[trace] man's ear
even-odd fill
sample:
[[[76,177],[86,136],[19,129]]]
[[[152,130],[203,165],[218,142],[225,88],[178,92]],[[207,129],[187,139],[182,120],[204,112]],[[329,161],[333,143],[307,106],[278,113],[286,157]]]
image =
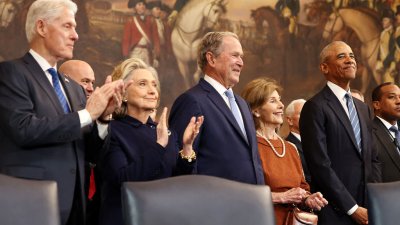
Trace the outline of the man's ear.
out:
[[[36,32],[41,36],[44,37],[47,33],[47,27],[46,23],[42,20],[38,20],[35,25]]]
[[[325,63],[321,63],[320,65],[320,69],[325,76],[328,72],[328,65]]]
[[[379,111],[381,109],[380,104],[380,102],[378,101],[373,101],[372,104],[373,108],[375,111]]]
[[[293,119],[290,117],[286,117],[288,125],[291,126],[293,125]]]
[[[213,67],[214,67],[215,63],[215,58],[213,54],[214,53],[208,52],[206,54],[206,58],[209,65]]]

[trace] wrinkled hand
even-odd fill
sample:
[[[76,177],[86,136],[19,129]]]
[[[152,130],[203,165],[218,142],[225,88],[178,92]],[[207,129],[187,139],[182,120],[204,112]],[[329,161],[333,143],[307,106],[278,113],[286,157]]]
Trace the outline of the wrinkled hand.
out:
[[[301,203],[303,199],[307,196],[308,196],[307,192],[303,189],[299,187],[295,188],[293,188],[285,192],[273,192],[272,194],[273,202],[276,203],[285,203],[283,204],[290,203]]]
[[[316,210],[318,210],[318,211],[326,205],[328,204],[328,202],[323,196],[320,192],[316,192],[307,197],[305,203],[309,208]]]
[[[112,86],[114,89],[114,93],[110,99],[106,108],[102,114],[101,117],[105,119],[121,106],[122,102],[122,97],[124,94],[127,87],[123,82],[122,80],[117,80],[112,82],[112,80],[111,76],[107,76],[104,86],[109,85],[107,86]]]
[[[88,111],[93,121],[99,118],[104,112],[109,103],[110,99],[112,99],[115,92],[115,90],[114,85],[108,84],[106,84],[101,87],[96,88],[95,90],[88,99],[86,105],[85,109]]]
[[[192,146],[194,141],[197,136],[204,121],[204,116],[200,116],[198,117],[192,117],[185,130],[183,137],[183,154],[187,156],[191,155],[193,150]]]
[[[159,118],[159,122],[157,126],[157,143],[164,147],[168,144],[169,133],[166,120],[167,108],[168,107],[164,107],[162,113]]]
[[[367,209],[359,206],[355,212],[351,215],[352,219],[358,223],[359,224],[368,224],[368,214]]]

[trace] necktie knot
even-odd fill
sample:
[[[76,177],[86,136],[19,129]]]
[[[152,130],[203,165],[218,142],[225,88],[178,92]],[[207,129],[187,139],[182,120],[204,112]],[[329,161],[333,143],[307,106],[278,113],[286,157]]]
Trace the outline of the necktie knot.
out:
[[[58,79],[58,75],[56,70],[53,68],[49,68],[48,71],[52,77],[54,79]]]
[[[396,126],[392,126],[388,129],[391,131],[395,133],[395,135],[397,135],[399,131],[397,127]]]
[[[230,99],[234,99],[234,95],[231,89],[227,89],[229,90],[225,91],[225,93],[229,100]]]

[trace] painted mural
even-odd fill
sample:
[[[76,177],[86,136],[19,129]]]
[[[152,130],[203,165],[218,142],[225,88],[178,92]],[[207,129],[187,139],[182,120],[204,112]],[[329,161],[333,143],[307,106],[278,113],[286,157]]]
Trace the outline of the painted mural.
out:
[[[152,45],[146,45],[145,49],[149,52],[147,61],[157,69],[161,83],[162,94],[161,105],[170,106],[178,95],[197,82],[201,75],[196,67],[196,50],[200,39],[206,32],[214,30],[225,30],[235,32],[240,38],[245,54],[244,58],[245,64],[239,85],[235,88],[238,93],[248,81],[260,76],[269,76],[279,81],[284,87],[283,99],[285,104],[294,98],[308,98],[321,88],[325,82],[318,69],[318,53],[324,45],[333,40],[343,40],[351,46],[356,55],[358,66],[357,78],[351,86],[365,93],[368,100],[371,89],[377,84],[387,81],[398,81],[400,64],[400,52],[398,43],[400,39],[400,29],[395,26],[400,24],[399,0],[333,0],[329,1],[311,0],[164,0],[159,5],[153,0],[149,0],[143,15],[152,19],[157,18],[162,27],[154,30],[158,37],[146,37]],[[136,0],[74,0],[79,8],[77,16],[79,40],[75,45],[74,58],[87,61],[93,68],[96,74],[96,84],[100,85],[117,64],[128,57],[140,54],[140,42],[135,40],[134,31],[128,31],[128,27],[136,24],[133,15],[140,13],[135,7]],[[24,25],[28,8],[34,0],[0,0],[0,61],[22,56],[28,49],[24,29]],[[158,13],[152,9],[159,7]],[[152,28],[143,26],[143,30]]]

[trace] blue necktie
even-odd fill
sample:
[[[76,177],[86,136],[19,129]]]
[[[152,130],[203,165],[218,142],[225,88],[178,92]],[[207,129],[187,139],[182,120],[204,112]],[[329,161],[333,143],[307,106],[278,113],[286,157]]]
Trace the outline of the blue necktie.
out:
[[[228,97],[231,110],[239,126],[242,131],[242,132],[246,138],[247,139],[246,133],[244,125],[240,112],[239,108],[237,104],[233,93],[231,89],[230,89],[226,91],[225,90],[225,95]]]
[[[395,133],[395,137],[394,142],[397,148],[400,149],[400,133],[398,129],[396,128],[398,127],[392,126],[388,129],[391,131]]]
[[[64,113],[69,113],[70,111],[68,103],[64,94],[62,91],[60,83],[59,78],[57,71],[53,68],[49,68],[48,71],[51,75],[52,77],[53,87],[60,102],[63,109]]]
[[[354,105],[352,97],[347,93],[345,96],[349,113],[349,117],[354,133],[359,150],[360,153],[361,151],[361,133],[359,121],[357,112]]]

